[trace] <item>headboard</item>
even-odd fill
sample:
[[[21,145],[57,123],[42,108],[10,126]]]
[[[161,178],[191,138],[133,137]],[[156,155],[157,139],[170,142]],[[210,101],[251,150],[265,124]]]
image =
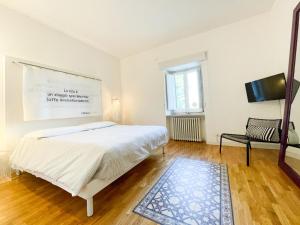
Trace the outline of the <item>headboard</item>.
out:
[[[25,134],[32,131],[56,127],[77,125],[79,124],[91,122],[98,121],[102,120],[102,113],[98,116],[92,116],[76,118],[52,119],[46,120],[28,121],[24,121],[23,112],[23,68],[22,64],[15,62],[24,62],[26,63],[54,69],[57,70],[62,70],[50,66],[43,65],[33,62],[22,60],[16,58],[10,57],[5,57],[5,104],[6,108],[5,113],[5,123],[6,145],[8,150],[12,150],[21,137]],[[69,71],[65,70],[61,71],[65,71],[69,73]]]

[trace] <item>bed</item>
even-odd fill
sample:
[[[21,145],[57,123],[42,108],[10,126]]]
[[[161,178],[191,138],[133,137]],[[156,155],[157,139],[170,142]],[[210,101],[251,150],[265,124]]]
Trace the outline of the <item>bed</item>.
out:
[[[50,182],[58,186],[68,192],[73,196],[79,196],[87,201],[87,216],[93,216],[93,196],[148,157],[156,150],[161,148],[164,154],[164,146],[168,141],[167,128],[160,126],[147,126],[121,125],[108,121],[85,124],[78,126],[56,128],[32,132],[24,136],[15,149],[12,154],[10,160],[12,168],[19,174],[19,171],[25,171]]]

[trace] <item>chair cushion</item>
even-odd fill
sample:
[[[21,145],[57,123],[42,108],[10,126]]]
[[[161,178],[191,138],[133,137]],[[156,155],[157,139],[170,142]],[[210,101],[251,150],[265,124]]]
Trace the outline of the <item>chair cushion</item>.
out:
[[[280,142],[281,126],[282,119],[265,119],[249,118],[247,125],[247,127],[246,136],[247,136],[252,139],[256,139],[261,141],[265,141],[269,142],[278,143]]]
[[[247,136],[254,139],[270,142],[272,141],[272,138],[276,130],[276,128],[272,127],[266,127],[251,125],[250,124],[247,128],[246,135]]]

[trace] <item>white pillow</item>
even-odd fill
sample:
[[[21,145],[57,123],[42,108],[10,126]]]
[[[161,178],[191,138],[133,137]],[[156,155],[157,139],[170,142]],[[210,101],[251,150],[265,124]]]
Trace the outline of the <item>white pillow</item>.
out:
[[[55,128],[40,130],[29,133],[24,136],[26,138],[38,138],[36,139],[43,138],[52,137],[57,136],[69,134],[75,133],[83,131],[81,127],[79,126],[71,126],[69,127],[63,127]]]
[[[90,130],[99,129],[112,126],[117,125],[116,123],[109,121],[104,121],[100,122],[95,122],[91,123],[83,124],[79,126],[84,131]]]

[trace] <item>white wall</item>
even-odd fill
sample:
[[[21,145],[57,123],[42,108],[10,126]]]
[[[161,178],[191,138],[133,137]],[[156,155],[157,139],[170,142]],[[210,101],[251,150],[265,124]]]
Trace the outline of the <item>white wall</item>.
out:
[[[3,151],[5,140],[4,141],[5,133],[5,87],[4,64],[5,57],[0,55],[0,152]]]
[[[280,116],[280,110],[277,102],[247,104],[244,86],[244,82],[287,70],[292,10],[296,4],[297,0],[277,0],[271,12],[219,28],[181,40],[126,58],[121,61],[122,69],[122,103],[124,122],[132,124],[165,124],[164,99],[164,80],[163,73],[159,70],[158,63],[207,51],[208,55],[208,76],[206,82],[206,124],[207,142],[216,143],[216,135],[222,132],[243,132],[246,119],[250,116],[276,118]],[[121,97],[120,70],[119,60],[111,56],[93,48],[4,7],[0,6],[0,55],[7,55],[69,70],[84,74],[97,74],[103,81],[104,119],[110,119],[111,97]],[[17,125],[13,118],[6,121],[3,116],[6,108],[3,102],[2,76],[0,80],[0,140],[1,144],[1,132],[5,127],[15,129]],[[43,123],[34,123],[25,125],[33,129],[48,126],[75,124],[87,121],[87,119],[54,120]],[[14,110],[15,103],[6,96],[8,108]],[[12,81],[6,88],[10,91],[14,89],[15,85]],[[4,64],[0,63],[0,71]],[[18,105],[16,110],[21,110]]]
[[[120,61],[116,58],[89,46],[66,35],[41,24],[31,19],[4,7],[0,6],[0,54],[23,59],[83,74],[89,74],[94,75],[102,79],[103,109],[103,115],[104,119],[110,119],[111,113],[111,101],[112,97],[120,97],[121,92],[120,71]],[[12,146],[10,142],[15,138],[11,136],[20,136],[25,131],[48,127],[77,124],[96,120],[100,118],[91,118],[73,119],[24,123],[21,118],[22,105],[15,96],[21,93],[19,82],[10,76],[17,76],[13,69],[6,61],[5,65],[6,77],[6,84],[5,89],[6,98],[6,103],[3,103],[3,88],[1,88],[0,95],[0,117],[1,131],[6,124],[5,130],[8,138],[8,146]],[[3,117],[3,109],[6,109],[6,115],[5,120]],[[0,73],[2,76],[0,80],[3,85],[3,73]],[[0,69],[4,66],[2,62]]]
[[[206,88],[207,92],[205,96],[206,106],[206,138],[208,143],[217,143],[217,134],[224,132],[244,133],[247,117],[276,118],[281,118],[279,101],[248,104],[245,90],[244,83],[256,79],[282,72],[287,72],[291,28],[292,10],[298,1],[277,0],[274,5],[272,11],[232,24],[222,27],[165,45],[121,60],[123,115],[124,122],[131,124],[158,124],[165,125],[164,98],[164,74],[159,70],[158,63],[176,58],[208,51]]]

